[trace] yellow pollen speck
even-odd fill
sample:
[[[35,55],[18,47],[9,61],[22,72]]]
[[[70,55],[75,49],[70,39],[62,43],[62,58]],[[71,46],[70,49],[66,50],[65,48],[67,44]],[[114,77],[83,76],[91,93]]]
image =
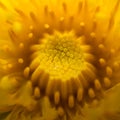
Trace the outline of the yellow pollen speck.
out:
[[[102,50],[106,49],[105,48],[103,44],[99,44],[98,47]]]
[[[80,24],[81,27],[84,27],[85,25],[84,21],[83,23],[82,21]]]
[[[33,33],[29,33],[28,36],[30,38],[34,37],[33,36]]]
[[[101,58],[99,60],[101,66],[105,66],[106,64],[106,63],[105,59]]]
[[[90,33],[90,35],[92,38],[96,38],[94,37],[96,36],[94,32]]]
[[[18,61],[18,63],[22,64],[24,61],[22,58],[19,58]]]
[[[49,24],[45,24],[44,26],[46,30],[47,29],[50,27]]]
[[[19,46],[22,50],[24,48],[24,44],[22,43],[20,43]]]

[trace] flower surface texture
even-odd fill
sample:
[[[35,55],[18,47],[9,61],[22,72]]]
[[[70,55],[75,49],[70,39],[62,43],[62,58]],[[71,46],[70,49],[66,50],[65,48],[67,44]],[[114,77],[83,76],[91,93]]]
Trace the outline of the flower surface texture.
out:
[[[120,0],[0,0],[0,74],[0,120],[120,120],[120,46]]]

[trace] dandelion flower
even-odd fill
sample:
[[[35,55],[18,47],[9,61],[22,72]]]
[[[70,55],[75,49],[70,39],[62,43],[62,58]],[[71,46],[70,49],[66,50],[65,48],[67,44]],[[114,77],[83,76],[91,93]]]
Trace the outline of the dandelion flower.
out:
[[[0,0],[0,20],[1,24],[0,33],[0,110],[2,114],[4,113],[8,114],[2,118],[5,120],[19,120],[17,119],[26,120],[79,120],[77,119],[86,120],[96,120],[100,119],[105,120],[114,118],[119,119],[120,117],[119,113],[120,111],[119,99],[120,65],[120,13],[119,0],[113,0],[109,1],[97,0],[40,0]],[[110,107],[107,109],[107,105]]]

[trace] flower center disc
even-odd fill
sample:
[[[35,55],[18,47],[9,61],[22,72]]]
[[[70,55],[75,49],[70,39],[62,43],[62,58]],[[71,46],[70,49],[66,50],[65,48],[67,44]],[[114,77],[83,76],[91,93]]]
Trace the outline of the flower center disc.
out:
[[[52,34],[47,34],[43,37],[45,38],[40,39],[39,43],[32,46],[31,49],[33,52],[32,57],[31,55],[32,61],[30,65],[30,68],[32,72],[31,79],[33,85],[38,86],[42,91],[43,95],[47,94],[49,96],[54,96],[55,100],[59,98],[60,96],[63,101],[69,98],[70,96],[70,100],[71,102],[71,98],[70,95],[75,96],[78,92],[78,97],[79,95],[79,89],[84,89],[89,82],[95,78],[95,69],[93,65],[92,64],[92,60],[93,56],[91,52],[90,45],[85,44],[85,39],[82,35],[77,37],[73,31],[61,33],[56,31]]]
[[[74,32],[70,32],[62,33],[56,32],[52,35],[45,35],[45,39],[44,37],[41,41],[40,39],[40,44],[36,45],[35,45],[31,48],[35,50],[35,51],[33,55],[33,63],[31,64],[31,68],[33,68],[35,62],[37,65],[37,67],[34,72],[32,76],[33,80],[35,76],[39,76],[38,73],[38,71],[43,71],[49,74],[49,78],[50,80],[55,79],[59,79],[63,81],[68,80],[72,78],[77,78],[81,72],[82,71],[88,69],[87,67],[88,62],[86,58],[86,55],[89,54],[87,50],[88,49],[91,47],[87,45],[84,45],[83,40],[84,42],[84,37],[82,37],[76,38]]]

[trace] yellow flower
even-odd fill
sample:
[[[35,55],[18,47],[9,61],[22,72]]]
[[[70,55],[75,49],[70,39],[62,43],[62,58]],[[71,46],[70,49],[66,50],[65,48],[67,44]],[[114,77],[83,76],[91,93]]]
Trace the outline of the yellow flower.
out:
[[[119,101],[120,61],[120,13],[119,0],[105,0],[107,1],[99,0],[36,0],[0,0],[0,21],[1,25],[0,30],[0,109],[1,113],[9,112],[4,119],[5,120],[58,120],[76,120],[80,119],[85,120],[96,120],[100,119],[105,120],[115,118],[120,120],[120,114],[119,116],[120,108]]]

